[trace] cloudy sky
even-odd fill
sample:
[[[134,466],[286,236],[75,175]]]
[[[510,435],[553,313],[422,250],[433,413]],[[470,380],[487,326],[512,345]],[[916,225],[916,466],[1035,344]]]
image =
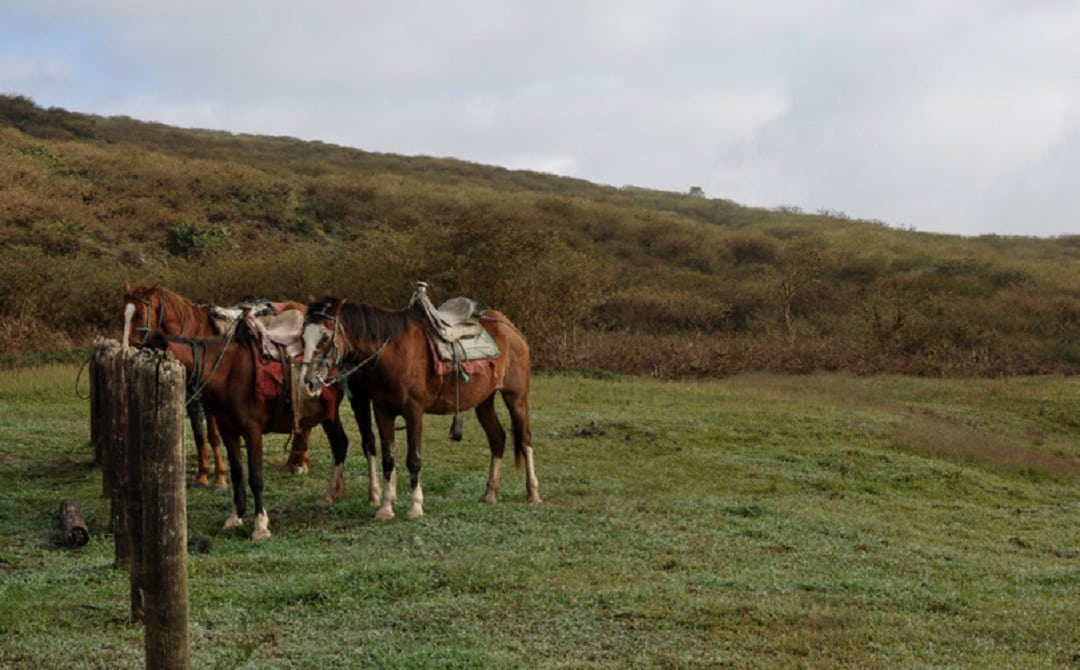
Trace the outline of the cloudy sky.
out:
[[[478,163],[543,171],[615,186],[629,185],[683,192],[697,185],[708,195],[754,206],[832,210],[905,228],[946,233],[1056,236],[1080,233],[1080,6],[1074,0],[425,0],[390,2],[351,0],[186,0],[177,3],[136,0],[0,0],[0,93],[25,95],[44,107],[237,132],[293,136],[381,152],[454,157]]]

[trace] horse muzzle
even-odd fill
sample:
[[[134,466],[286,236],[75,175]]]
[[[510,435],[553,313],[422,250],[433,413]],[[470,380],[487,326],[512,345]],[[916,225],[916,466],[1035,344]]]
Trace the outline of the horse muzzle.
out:
[[[317,397],[321,393],[324,382],[321,375],[317,374],[313,368],[307,368],[300,377],[299,384],[300,388],[304,395],[310,398]]]

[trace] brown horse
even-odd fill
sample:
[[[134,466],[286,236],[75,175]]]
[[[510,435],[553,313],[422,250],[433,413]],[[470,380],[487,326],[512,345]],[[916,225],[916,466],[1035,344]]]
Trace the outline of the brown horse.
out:
[[[158,284],[132,286],[125,281],[123,294],[124,306],[124,345],[141,346],[144,341],[155,333],[178,337],[205,338],[221,335],[212,314],[212,305],[196,303]],[[194,485],[202,488],[209,485],[209,451],[213,450],[215,465],[214,487],[223,491],[226,487],[226,467],[222,456],[219,432],[212,418],[206,417],[204,430],[204,412],[201,402],[188,404],[188,413],[198,457],[198,470]],[[294,450],[290,455],[286,468],[295,472],[307,472],[307,452],[300,453]],[[292,309],[305,310],[304,304],[293,301],[274,304],[277,310]]]
[[[411,500],[408,516],[415,517],[423,515],[423,495],[420,483],[422,423],[424,413],[447,414],[472,407],[488,439],[491,456],[487,487],[481,501],[494,503],[499,492],[506,434],[495,412],[495,393],[500,390],[511,419],[517,465],[525,464],[527,501],[541,503],[534,464],[528,408],[530,377],[530,350],[522,334],[500,312],[488,311],[481,315],[482,324],[502,353],[481,371],[471,372],[469,381],[458,384],[438,374],[429,341],[425,317],[418,304],[396,312],[328,297],[309,304],[304,329],[304,361],[301,367],[304,390],[314,396],[323,385],[348,375],[350,389],[364,390],[370,398],[381,443],[385,489],[376,519],[392,519],[396,500],[396,477],[394,451],[394,422],[397,415],[405,418],[408,453],[406,462],[411,478]],[[324,370],[340,366],[343,371],[327,380]]]
[[[178,294],[159,285],[142,285],[132,286],[125,281],[123,294],[124,308],[124,345],[141,346],[145,340],[155,333],[183,337],[211,337],[217,335],[209,310],[209,305],[197,304]],[[214,488],[226,489],[226,468],[221,450],[221,440],[217,427],[212,418],[206,417],[205,430],[203,425],[204,409],[201,402],[188,403],[187,409],[198,456],[198,470],[195,482],[196,487],[208,487],[209,463],[208,443],[214,454],[215,466]]]
[[[337,415],[342,394],[336,392],[329,397],[301,398],[298,418],[293,403],[279,403],[279,398],[258,392],[263,388],[259,368],[264,363],[261,344],[243,320],[231,337],[195,338],[172,337],[157,333],[146,341],[146,346],[168,351],[186,368],[188,388],[202,400],[209,415],[215,419],[227,448],[233,489],[234,507],[224,526],[226,530],[241,526],[246,510],[243,467],[240,454],[241,439],[248,452],[248,478],[254,501],[255,520],[252,539],[270,538],[269,521],[263,501],[263,453],[262,434],[267,433],[294,433],[294,439],[306,449],[311,427],[321,424],[331,445],[336,462],[344,463],[348,440]],[[287,387],[276,386],[276,393],[292,395]]]

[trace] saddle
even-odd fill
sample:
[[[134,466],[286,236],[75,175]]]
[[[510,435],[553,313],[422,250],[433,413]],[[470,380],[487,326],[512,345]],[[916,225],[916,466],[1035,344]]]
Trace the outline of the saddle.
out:
[[[443,361],[451,361],[456,368],[460,362],[498,358],[501,353],[497,345],[480,323],[475,301],[465,297],[457,297],[449,299],[436,308],[426,293],[427,284],[418,281],[418,289],[412,301],[418,302],[428,319],[430,340],[438,358]]]
[[[244,300],[230,307],[211,305],[209,309],[211,318],[219,334],[232,336],[240,322],[244,321],[248,329],[259,343],[259,349],[263,355],[274,360],[283,360],[277,345],[283,345],[291,358],[303,353],[302,334],[304,315],[299,310],[289,309],[278,312],[278,306],[268,299]]]
[[[439,396],[447,389],[453,372],[455,405],[454,415],[450,430],[450,440],[461,441],[463,434],[463,422],[458,399],[461,383],[471,381],[470,375],[490,371],[495,368],[494,360],[501,355],[498,345],[478,320],[482,313],[477,310],[476,302],[466,297],[456,297],[446,301],[436,309],[428,296],[426,282],[417,282],[417,289],[409,305],[419,303],[428,320],[427,339],[433,353],[435,374],[444,380]]]
[[[227,335],[232,333],[241,319],[250,314],[265,326],[279,313],[282,303],[277,304],[265,298],[243,298],[234,305],[227,307],[215,305],[210,305],[209,312],[215,328],[219,334]]]
[[[304,319],[304,314],[298,310],[290,309],[269,317],[259,317],[250,315],[245,318],[245,322],[252,333],[258,336],[261,342],[261,350],[268,357],[276,360],[293,359],[303,354],[303,346],[302,335]]]
[[[336,388],[324,387],[322,393],[317,398],[310,398],[301,392],[297,374],[303,354],[302,334],[304,315],[299,310],[291,309],[269,317],[260,317],[250,313],[242,318],[244,326],[252,335],[252,346],[256,352],[256,393],[259,398],[276,399],[274,414],[271,424],[277,431],[299,433],[301,420],[309,416],[319,416],[324,410],[328,410],[327,418],[333,418],[337,403],[333,396],[340,391]],[[290,409],[292,418],[292,426],[283,425]]]

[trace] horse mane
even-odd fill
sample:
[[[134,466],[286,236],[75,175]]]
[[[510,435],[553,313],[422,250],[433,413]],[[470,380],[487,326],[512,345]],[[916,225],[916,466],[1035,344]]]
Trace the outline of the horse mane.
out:
[[[345,301],[336,316],[352,337],[358,340],[374,340],[381,341],[395,339],[419,321],[415,311],[408,308],[400,310],[389,310],[371,305],[349,301]],[[319,313],[328,314],[339,298],[327,296],[313,302],[308,307],[307,312],[310,316]]]

